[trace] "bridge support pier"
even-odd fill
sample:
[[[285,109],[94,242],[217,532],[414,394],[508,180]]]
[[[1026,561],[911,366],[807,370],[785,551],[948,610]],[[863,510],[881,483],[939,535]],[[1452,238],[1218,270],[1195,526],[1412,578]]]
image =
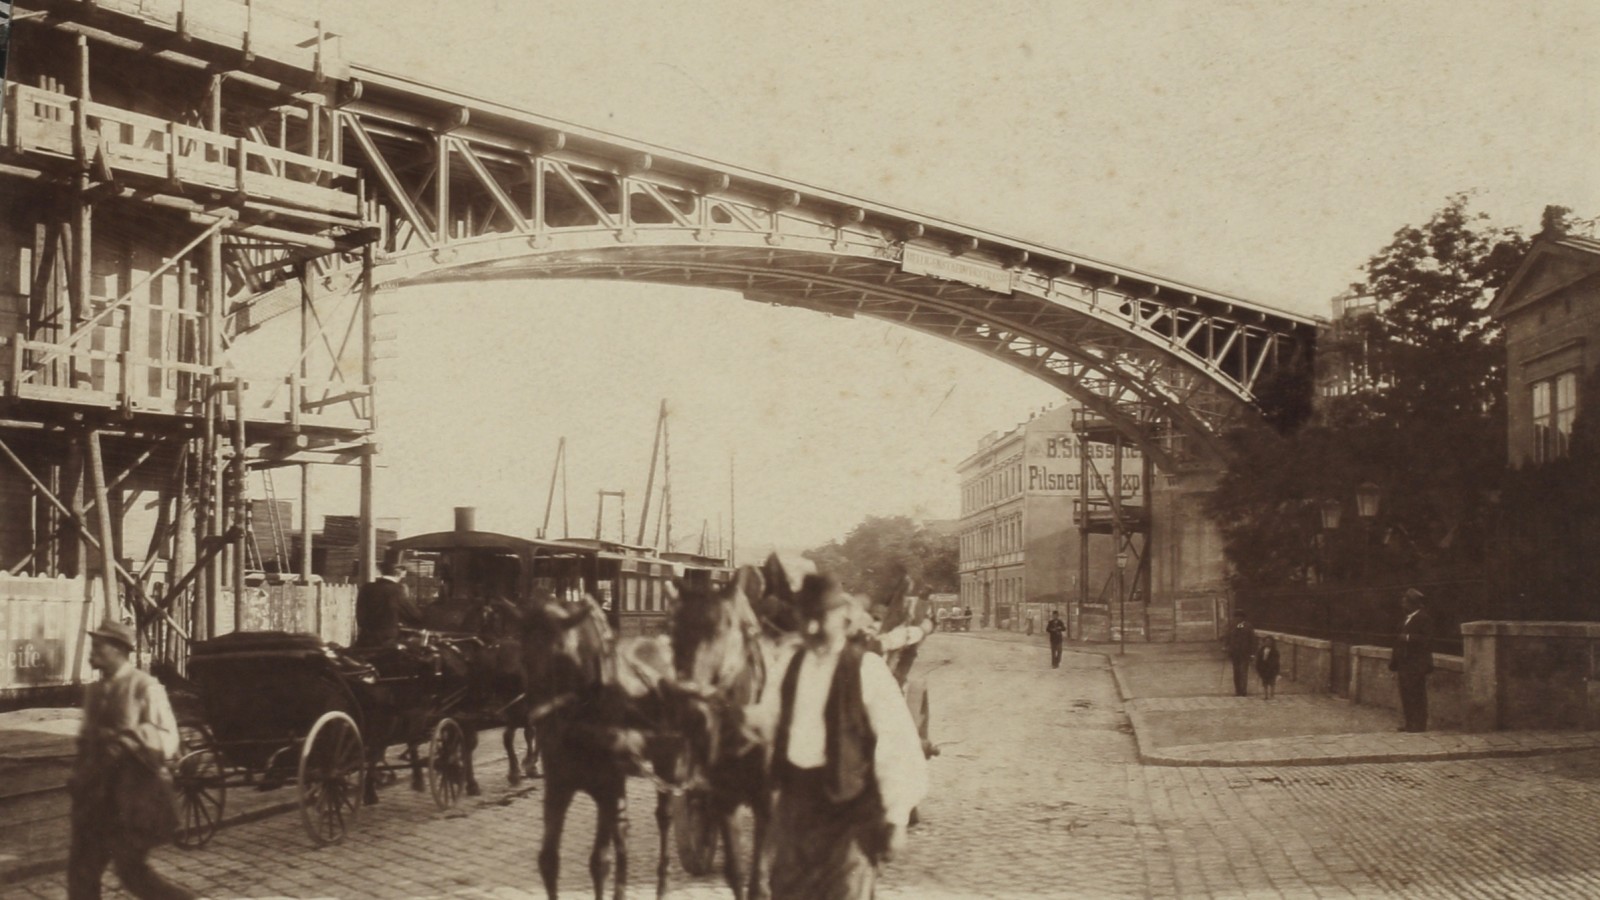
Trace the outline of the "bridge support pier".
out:
[[[1226,612],[1227,582],[1221,535],[1204,508],[1215,489],[1221,472],[1202,471],[1160,477],[1158,487],[1151,492],[1151,570],[1150,639],[1154,641],[1185,641],[1218,639]]]

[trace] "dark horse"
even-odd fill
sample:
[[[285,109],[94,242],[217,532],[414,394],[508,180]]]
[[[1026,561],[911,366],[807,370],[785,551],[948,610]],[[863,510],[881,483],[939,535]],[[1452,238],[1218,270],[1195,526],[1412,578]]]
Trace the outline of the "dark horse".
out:
[[[464,639],[404,628],[402,645],[351,649],[350,656],[374,666],[380,675],[375,684],[356,682],[368,758],[364,803],[377,804],[377,777],[388,747],[398,743],[408,746],[404,758],[410,764],[412,790],[424,790],[423,759],[417,747],[431,739],[431,730],[441,717],[453,714],[472,692],[481,644],[472,639]],[[480,793],[471,762],[477,739],[476,729],[463,722],[465,746],[465,782],[468,795]]]
[[[627,699],[617,684],[613,641],[602,611],[591,597],[569,607],[545,591],[531,599],[519,612],[522,630],[520,639],[529,713],[545,763],[542,845],[537,862],[549,899],[557,898],[560,842],[570,804],[579,791],[590,795],[597,809],[597,826],[590,864],[596,900],[602,899],[615,852],[615,898],[624,899],[627,870],[627,838],[626,777],[637,770],[644,743],[643,734],[630,727]]]
[[[732,583],[718,591],[706,586],[679,585],[670,631],[675,683],[670,685],[683,754],[672,779],[681,787],[706,799],[705,813],[718,824],[724,848],[724,873],[736,899],[768,897],[766,864],[771,806],[767,747],[746,728],[744,711],[758,701],[767,675],[760,624],[752,604],[766,595],[763,575],[752,566],[740,567]],[[667,892],[671,792],[659,790],[656,816],[659,828],[658,898]],[[735,818],[740,806],[750,806],[754,817],[752,860],[747,876],[736,836]]]

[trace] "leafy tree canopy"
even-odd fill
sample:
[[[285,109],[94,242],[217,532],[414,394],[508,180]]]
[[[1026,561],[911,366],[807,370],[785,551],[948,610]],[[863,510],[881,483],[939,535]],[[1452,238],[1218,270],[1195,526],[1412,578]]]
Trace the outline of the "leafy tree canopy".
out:
[[[1470,194],[1456,194],[1423,225],[1404,227],[1361,268],[1365,277],[1341,297],[1350,311],[1319,337],[1318,384],[1338,387],[1308,408],[1303,399],[1310,372],[1286,373],[1283,384],[1264,384],[1261,399],[1266,425],[1230,435],[1233,456],[1211,505],[1239,586],[1280,587],[1298,581],[1352,578],[1356,572],[1408,574],[1470,567],[1481,562],[1491,523],[1486,503],[1504,476],[1504,345],[1500,327],[1487,316],[1487,305],[1515,271],[1531,242],[1516,229],[1497,227],[1470,207]],[[1382,491],[1379,518],[1369,525],[1356,518],[1354,490],[1369,481]],[[1587,225],[1562,207],[1549,207],[1540,226],[1543,233],[1560,233]],[[1342,527],[1320,535],[1320,507],[1329,500],[1341,503]]]
[[[904,575],[909,575],[922,588],[938,592],[955,591],[958,581],[958,544],[955,536],[942,534],[926,527],[905,516],[869,516],[850,531],[843,541],[835,540],[803,553],[822,570],[837,577],[847,591],[877,595]]]

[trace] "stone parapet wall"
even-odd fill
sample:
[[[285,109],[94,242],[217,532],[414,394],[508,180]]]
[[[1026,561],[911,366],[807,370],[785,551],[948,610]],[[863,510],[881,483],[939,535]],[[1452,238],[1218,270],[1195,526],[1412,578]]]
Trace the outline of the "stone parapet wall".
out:
[[[1476,730],[1517,729],[1600,729],[1600,622],[1540,622],[1478,621],[1461,625],[1468,667],[1466,672],[1467,698],[1464,713],[1469,728]]]
[[[1393,672],[1389,671],[1390,648],[1365,645],[1349,646],[1348,667],[1340,666],[1340,671],[1349,672],[1349,684],[1336,686],[1331,684],[1333,644],[1328,641],[1274,631],[1258,631],[1258,637],[1271,636],[1276,640],[1282,662],[1280,677],[1326,692],[1335,687],[1343,689],[1333,691],[1364,705],[1399,710],[1398,686]],[[1465,658],[1435,653],[1434,658],[1435,669],[1428,682],[1430,726],[1456,728],[1467,725],[1468,696]]]

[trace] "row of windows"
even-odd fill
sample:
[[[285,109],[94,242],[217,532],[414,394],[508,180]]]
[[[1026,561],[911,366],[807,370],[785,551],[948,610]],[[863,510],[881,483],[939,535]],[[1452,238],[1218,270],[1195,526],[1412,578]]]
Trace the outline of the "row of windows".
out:
[[[1566,372],[1532,384],[1533,462],[1546,462],[1567,456],[1570,452],[1570,444],[1577,408],[1577,376],[1575,372]]]
[[[996,522],[983,525],[960,536],[960,560],[965,561],[988,557],[993,555],[1021,551],[1023,544],[1022,516],[1018,514]]]
[[[1023,493],[1023,464],[1019,461],[1014,464],[993,471],[963,486],[962,508],[963,514]]]
[[[960,606],[988,611],[989,606],[985,604],[986,596],[990,605],[1010,605],[1022,602],[1024,595],[1024,583],[1021,575],[999,579],[986,583],[971,578],[963,582],[960,589]]]

